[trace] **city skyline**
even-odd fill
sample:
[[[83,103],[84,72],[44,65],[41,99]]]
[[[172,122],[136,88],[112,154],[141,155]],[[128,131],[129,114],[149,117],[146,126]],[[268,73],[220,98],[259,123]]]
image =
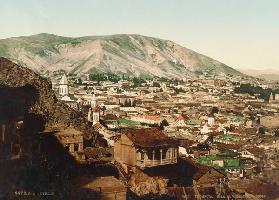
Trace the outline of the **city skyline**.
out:
[[[115,1],[92,1],[86,0],[81,3],[74,1],[62,1],[56,2],[52,0],[46,1],[27,0],[22,2],[12,1],[2,3],[0,10],[2,16],[0,22],[2,29],[0,35],[0,39],[25,35],[31,35],[45,32],[65,36],[76,37],[92,35],[133,34],[137,34],[171,40],[200,53],[211,57],[237,69],[256,69],[258,70],[277,69],[279,64],[279,58],[277,55],[279,48],[279,38],[278,37],[279,29],[275,22],[279,20],[279,15],[276,9],[279,3],[273,0],[265,1],[258,0],[254,1],[249,0],[245,1],[236,0],[220,1],[216,0],[204,1],[151,1],[129,1],[125,0]]]

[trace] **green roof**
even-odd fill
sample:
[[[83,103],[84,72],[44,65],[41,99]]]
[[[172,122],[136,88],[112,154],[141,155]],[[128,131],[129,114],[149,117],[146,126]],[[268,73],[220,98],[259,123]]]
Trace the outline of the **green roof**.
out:
[[[197,160],[198,163],[207,165],[211,165],[211,161],[218,160],[222,160],[220,157],[216,156],[211,156],[209,157],[199,157]]]
[[[121,126],[139,126],[140,124],[141,123],[131,120],[122,118],[118,118],[120,119],[117,119],[117,123]]]
[[[226,159],[228,160],[224,160],[224,168],[227,169],[235,169],[242,168],[242,164],[240,160],[238,159]]]
[[[240,116],[234,115],[228,115],[230,116],[226,116],[232,121],[237,122],[243,122],[244,120],[244,118]]]
[[[201,164],[205,165],[210,166],[216,169],[220,169],[223,168],[219,166],[215,164],[216,165],[212,165],[212,161],[219,160],[223,160],[224,162],[224,169],[238,169],[242,168],[242,164],[240,160],[238,159],[224,159],[220,157],[216,156],[212,156],[208,157],[199,157],[196,161]]]
[[[186,123],[188,125],[198,125],[202,122],[200,120],[196,119],[189,119],[191,120],[187,120]]]
[[[240,141],[240,137],[235,135],[227,134],[223,134],[225,135],[219,135],[218,134],[217,139],[221,139],[235,142],[239,142]]]

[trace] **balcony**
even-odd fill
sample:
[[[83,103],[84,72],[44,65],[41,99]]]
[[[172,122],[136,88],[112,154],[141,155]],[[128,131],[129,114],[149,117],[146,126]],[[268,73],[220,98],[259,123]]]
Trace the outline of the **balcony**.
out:
[[[145,160],[137,160],[136,165],[141,168],[144,168],[157,166],[170,164],[174,164],[177,163],[177,158],[168,158],[170,159],[154,160],[147,159]]]

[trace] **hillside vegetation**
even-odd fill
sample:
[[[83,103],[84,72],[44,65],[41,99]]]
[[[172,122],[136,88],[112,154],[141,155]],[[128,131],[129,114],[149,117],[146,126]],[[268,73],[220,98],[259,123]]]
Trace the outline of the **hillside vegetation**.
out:
[[[42,74],[65,71],[66,73],[75,74],[79,76],[95,73],[102,73],[107,72],[120,75],[123,74],[131,76],[140,76],[145,77],[156,76],[163,77],[182,78],[186,76],[195,76],[203,74],[218,75],[242,75],[241,73],[222,63],[181,46],[171,41],[138,35],[124,35],[98,36],[91,36],[76,38],[65,37],[42,33],[37,35],[11,38],[0,40],[0,55]]]

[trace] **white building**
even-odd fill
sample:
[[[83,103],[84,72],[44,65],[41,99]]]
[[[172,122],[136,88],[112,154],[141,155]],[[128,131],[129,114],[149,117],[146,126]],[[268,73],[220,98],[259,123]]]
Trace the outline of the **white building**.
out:
[[[69,94],[69,90],[68,81],[66,75],[64,74],[61,79],[59,85],[59,95],[64,96],[68,96]]]
[[[97,102],[95,94],[93,94],[92,97],[90,104],[92,106],[89,108],[88,115],[88,121],[91,122],[92,122],[92,126],[93,126],[99,122],[100,116],[100,110],[97,106]]]
[[[211,126],[213,126],[215,123],[215,118],[213,114],[211,113],[208,117],[207,122],[208,120],[208,125]]]

